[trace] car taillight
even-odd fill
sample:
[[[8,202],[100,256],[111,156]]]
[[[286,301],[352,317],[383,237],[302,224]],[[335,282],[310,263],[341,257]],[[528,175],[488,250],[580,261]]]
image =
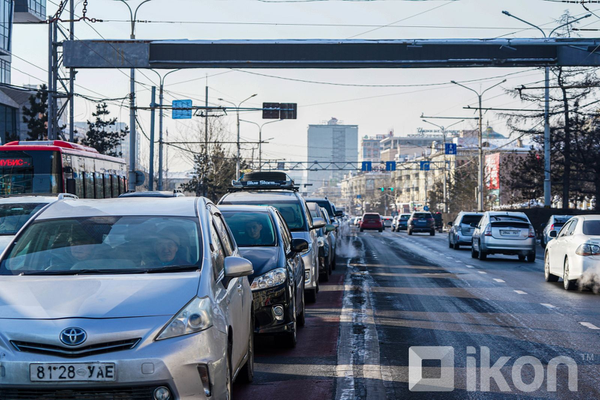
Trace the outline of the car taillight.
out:
[[[553,231],[554,229],[554,225],[553,223],[550,227],[550,231]]]
[[[484,235],[487,236],[492,236],[492,232],[491,225],[488,224],[486,227],[485,232],[484,230]]]
[[[600,255],[600,246],[590,243],[584,243],[579,246],[576,250],[575,254],[582,256],[589,256]]]
[[[534,238],[535,236],[535,231],[533,227],[531,225],[529,228],[529,232],[528,237],[530,238]]]

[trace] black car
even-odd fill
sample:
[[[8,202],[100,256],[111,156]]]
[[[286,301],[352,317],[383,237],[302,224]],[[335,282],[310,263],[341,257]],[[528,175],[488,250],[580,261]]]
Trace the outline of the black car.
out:
[[[295,347],[297,340],[297,327],[305,324],[304,279],[304,267],[300,253],[308,249],[308,242],[303,239],[293,239],[282,216],[273,206],[219,206],[222,213],[237,243],[241,255],[252,262],[255,272],[248,277],[254,298],[255,334],[275,334],[286,346]]]

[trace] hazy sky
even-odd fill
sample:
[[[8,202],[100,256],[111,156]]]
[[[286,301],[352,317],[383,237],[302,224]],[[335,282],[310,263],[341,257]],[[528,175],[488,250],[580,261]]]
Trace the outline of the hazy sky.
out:
[[[306,139],[308,125],[322,123],[334,117],[344,123],[359,125],[359,136],[383,134],[393,130],[397,136],[413,133],[419,128],[436,129],[421,121],[420,114],[444,116],[473,116],[473,112],[461,109],[467,105],[476,105],[476,95],[449,82],[455,80],[477,90],[484,89],[506,78],[506,83],[486,93],[483,107],[522,107],[521,103],[502,90],[543,80],[543,69],[472,68],[464,69],[257,70],[195,69],[176,71],[165,79],[165,104],[175,99],[192,99],[195,105],[204,105],[205,85],[209,86],[209,104],[228,106],[221,98],[237,103],[257,92],[244,106],[260,108],[263,102],[298,102],[298,119],[274,123],[263,127],[263,139],[274,138],[263,146],[263,159],[306,160]],[[541,37],[540,32],[502,14],[506,10],[549,31],[558,25],[556,21],[566,9],[575,17],[587,14],[581,5],[541,0],[373,1],[272,1],[152,0],[139,8],[135,36],[140,39],[377,39]],[[13,58],[12,83],[16,85],[47,83],[47,24],[36,25],[16,25],[13,34]],[[87,16],[104,22],[76,24],[75,34],[78,39],[127,39],[130,33],[129,12],[123,3],[113,0],[88,0]],[[96,98],[121,98],[129,93],[129,70],[79,70],[76,82],[77,92]],[[150,102],[150,86],[158,84],[156,73],[139,69],[137,76],[138,106],[148,106]],[[172,121],[169,112],[164,119],[171,138],[184,138],[191,128],[193,121]],[[76,99],[75,121],[86,121],[94,109],[94,102]],[[111,101],[109,110],[121,121],[129,123],[127,101]],[[170,170],[185,170],[191,167],[179,153],[169,150]],[[242,121],[241,140],[257,141],[258,127]],[[509,135],[502,121],[492,111],[484,117],[497,131]],[[600,19],[593,16],[579,23],[578,28],[600,28]],[[235,112],[221,119],[235,138]],[[243,112],[241,118],[263,124],[260,112]],[[149,132],[149,111],[138,111],[143,131]],[[451,129],[470,129],[475,124],[473,120],[456,125]],[[55,0],[48,0],[48,13],[53,14],[59,5]],[[582,37],[598,37],[598,31],[581,32]],[[148,141],[142,136],[142,154],[147,155]],[[436,124],[448,126],[453,121],[432,119]],[[600,4],[589,4],[590,9],[600,15]],[[79,0],[75,13],[81,16],[82,4]],[[250,156],[251,145],[246,144],[244,154]],[[129,5],[136,6],[142,1],[130,0]]]

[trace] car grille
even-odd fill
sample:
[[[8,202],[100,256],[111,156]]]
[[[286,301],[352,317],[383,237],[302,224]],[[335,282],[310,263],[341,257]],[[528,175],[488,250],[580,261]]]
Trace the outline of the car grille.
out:
[[[149,400],[153,398],[153,394],[158,385],[144,386],[133,387],[129,386],[123,387],[99,387],[73,388],[68,390],[63,388],[58,389],[42,388],[0,388],[0,400]]]
[[[112,352],[132,349],[140,342],[140,338],[127,340],[101,343],[78,348],[67,348],[60,346],[38,343],[15,341],[11,341],[14,347],[19,351],[31,353],[56,355],[57,356],[74,358],[92,355]]]

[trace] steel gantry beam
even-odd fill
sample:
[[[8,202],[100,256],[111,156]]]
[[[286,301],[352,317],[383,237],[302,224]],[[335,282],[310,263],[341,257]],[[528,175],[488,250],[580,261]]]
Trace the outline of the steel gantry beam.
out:
[[[64,66],[72,68],[277,68],[313,68],[330,69],[353,68],[413,68],[490,67],[573,66],[600,66],[600,39],[578,38],[541,38],[537,39],[454,39],[392,40],[219,40],[215,41],[195,40],[146,41],[142,40],[81,40],[64,42]]]
[[[362,162],[341,162],[319,161],[292,161],[266,160],[261,163],[262,170],[298,171],[339,171],[343,170],[354,171],[361,171],[362,166]],[[406,170],[415,171],[419,171],[420,161],[396,162],[396,171]],[[444,162],[440,161],[428,160],[431,166],[430,171],[439,170],[443,169]],[[391,172],[385,170],[385,163],[373,163],[371,172]],[[255,167],[254,163],[250,162],[251,166]]]

